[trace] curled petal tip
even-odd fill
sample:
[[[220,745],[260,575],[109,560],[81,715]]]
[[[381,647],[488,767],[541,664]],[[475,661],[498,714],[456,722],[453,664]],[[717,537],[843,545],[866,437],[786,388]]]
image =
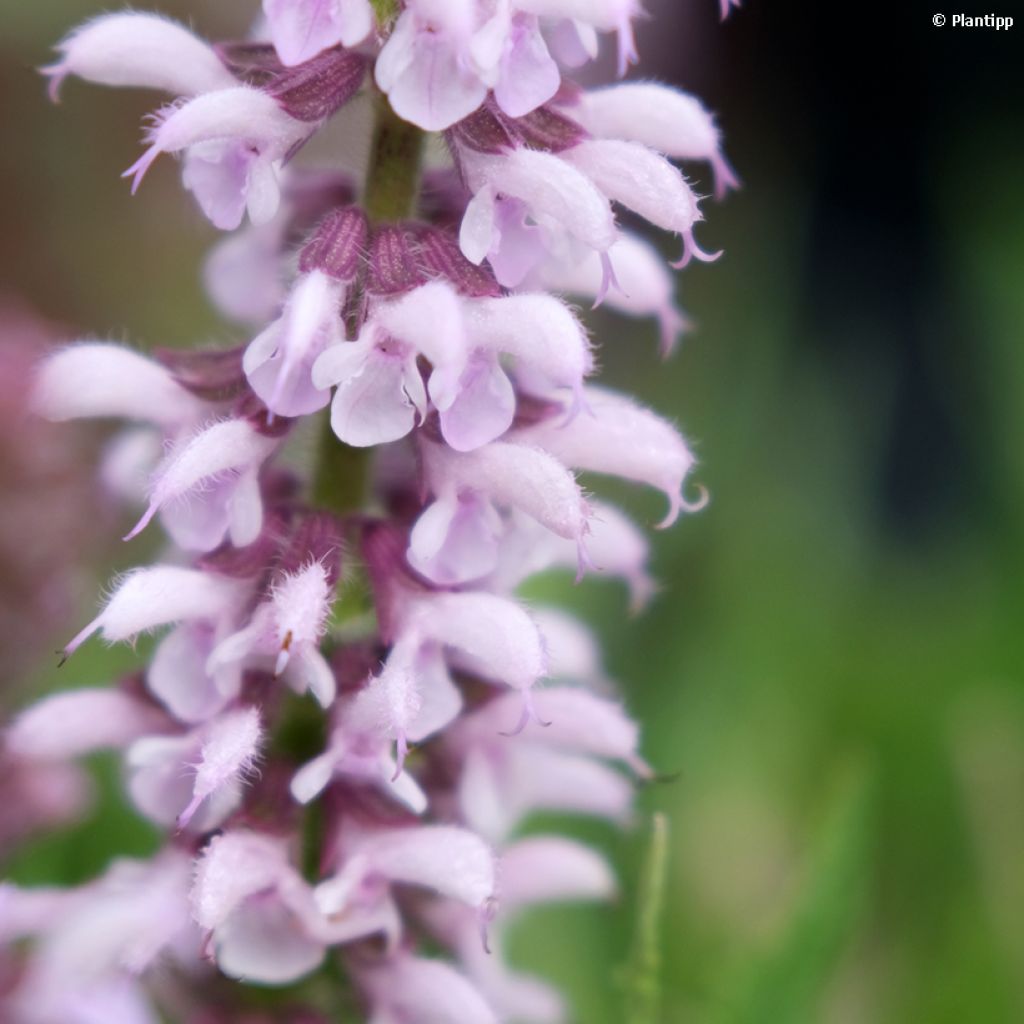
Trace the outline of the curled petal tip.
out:
[[[479,926],[482,946],[486,954],[490,955],[492,951],[489,939],[489,929],[497,914],[498,908],[497,897],[491,896],[483,902],[479,909]]]
[[[708,489],[702,484],[697,487],[698,496],[695,500],[690,501],[685,498],[681,499],[681,506],[682,510],[688,513],[695,513],[704,509],[708,504],[710,500],[710,495]]]
[[[500,735],[511,738],[522,733],[531,720],[535,721],[541,726],[546,728],[553,724],[549,721],[544,721],[538,716],[531,691],[527,690],[523,692],[523,705],[519,720],[514,728],[510,731],[500,733]]]
[[[48,99],[55,104],[60,103],[60,89],[63,82],[69,72],[61,61],[38,69],[41,74],[48,79],[47,88]]]
[[[684,247],[683,253],[679,261],[669,264],[675,269],[680,270],[684,268],[694,259],[703,262],[715,262],[723,255],[724,250],[710,253],[700,248],[695,239],[692,228],[683,234]]]
[[[600,252],[600,258],[602,270],[602,280],[594,302],[591,308],[595,310],[603,304],[612,286],[621,293],[625,294],[618,281],[609,251]]]
[[[599,567],[595,563],[590,555],[583,537],[577,539],[577,570],[574,581],[577,585],[582,582],[588,572],[593,571],[599,571]]]
[[[742,183],[729,163],[722,154],[716,154],[711,161],[711,166],[714,179],[714,195],[716,200],[721,200],[731,191],[737,190],[742,187]]]
[[[660,327],[661,337],[659,349],[660,358],[667,360],[674,352],[678,345],[680,337],[693,330],[695,323],[673,306],[669,306],[660,316]]]
[[[675,524],[681,513],[695,513],[701,511],[708,503],[710,499],[709,491],[702,485],[698,485],[698,497],[693,502],[680,495],[673,496],[670,502],[670,508],[666,517],[654,527],[660,530],[666,529]]]
[[[149,506],[145,512],[136,524],[122,539],[125,543],[136,537],[147,527],[154,517],[159,507],[157,503],[153,502]]]
[[[152,146],[130,167],[122,173],[121,178],[131,178],[131,194],[135,195],[142,181],[152,164],[162,151],[156,146]]]

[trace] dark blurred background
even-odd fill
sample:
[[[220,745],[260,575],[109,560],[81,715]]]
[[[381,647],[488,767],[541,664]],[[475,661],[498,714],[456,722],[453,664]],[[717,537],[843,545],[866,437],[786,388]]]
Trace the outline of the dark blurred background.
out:
[[[1024,1021],[1024,530],[1024,394],[1023,13],[1010,31],[951,27],[953,13],[988,14],[978,3],[849,6],[750,0],[721,27],[713,0],[648,0],[654,20],[639,31],[644,73],[695,91],[717,112],[744,189],[720,205],[707,201],[700,241],[727,256],[681,275],[681,301],[700,327],[666,368],[657,361],[655,327],[595,313],[606,379],[677,418],[697,446],[712,506],[656,540],[654,568],[665,589],[647,614],[628,622],[625,596],[610,584],[546,581],[534,594],[572,602],[601,628],[611,671],[646,730],[645,752],[667,779],[642,793],[644,811],[668,811],[672,832],[661,949],[665,1022],[940,1024]],[[90,0],[8,5],[0,38],[0,276],[7,297],[43,313],[64,337],[85,331],[157,345],[234,339],[201,293],[196,266],[213,236],[180,191],[172,161],[158,164],[135,201],[117,175],[137,157],[140,121],[153,96],[69,85],[62,105],[50,108],[34,70],[66,28],[97,9]],[[642,816],[632,834],[573,824],[616,858],[625,891],[616,907],[542,911],[523,924],[512,943],[524,965],[541,966],[571,990],[581,1024],[621,1024],[628,1011],[627,971],[648,829]],[[113,841],[139,853],[152,841],[108,796],[95,819],[20,853],[9,867],[24,880],[78,879],[98,869]],[[238,34],[254,4],[191,5],[194,24],[212,37]],[[139,655],[95,650],[61,684],[104,682]],[[600,485],[647,523],[660,511],[654,498]],[[98,539],[80,549],[96,572],[127,556]],[[46,662],[37,677],[21,673],[2,699],[56,683]],[[92,581],[79,588],[81,618],[92,608]]]

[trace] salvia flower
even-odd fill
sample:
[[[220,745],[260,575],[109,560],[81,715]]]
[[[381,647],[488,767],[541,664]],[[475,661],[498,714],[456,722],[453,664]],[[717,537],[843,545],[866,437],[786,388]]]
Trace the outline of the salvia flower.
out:
[[[35,368],[31,407],[50,421],[119,419],[99,478],[136,518],[126,542],[158,524],[167,538],[157,560],[114,579],[94,616],[63,647],[66,660],[87,642],[127,643],[157,633],[149,662],[115,685],[49,696],[18,714],[3,734],[4,787],[39,813],[24,827],[0,822],[3,837],[80,813],[89,795],[79,760],[101,749],[120,753],[130,801],[166,838],[150,861],[117,861],[98,880],[69,890],[0,887],[0,937],[19,967],[0,995],[0,1017],[27,1024],[107,1020],[147,1024],[179,1006],[195,1021],[248,1020],[237,984],[292,985],[295,1024],[323,1020],[313,999],[342,978],[373,1024],[559,1022],[570,1014],[558,992],[504,962],[507,923],[536,904],[609,898],[616,889],[610,866],[594,851],[556,835],[520,834],[535,812],[552,811],[630,823],[636,783],[650,777],[637,726],[602,667],[597,638],[566,610],[525,602],[519,588],[539,572],[620,580],[635,611],[655,593],[645,532],[597,494],[606,475],[654,488],[669,503],[663,527],[704,504],[692,448],[670,420],[595,381],[596,348],[576,299],[655,321],[666,356],[685,327],[669,266],[650,242],[619,227],[621,209],[682,240],[683,259],[710,259],[693,237],[703,215],[698,196],[673,160],[708,164],[719,196],[736,185],[712,117],[695,98],[645,81],[582,90],[567,77],[614,35],[621,72],[635,59],[636,0],[266,0],[248,38],[208,43],[175,21],[135,11],[102,15],[67,36],[47,74],[54,99],[66,78],[159,90],[171,98],[148,122],[145,153],[128,172],[135,189],[161,154],[181,158],[183,184],[223,237],[203,266],[213,304],[239,327],[232,346],[214,350],[157,349],[153,356],[91,338],[48,354]],[[309,166],[306,145],[359,92],[374,92],[375,129],[346,118],[351,152],[371,152],[366,175]],[[418,175],[423,132],[437,132],[449,159]]]

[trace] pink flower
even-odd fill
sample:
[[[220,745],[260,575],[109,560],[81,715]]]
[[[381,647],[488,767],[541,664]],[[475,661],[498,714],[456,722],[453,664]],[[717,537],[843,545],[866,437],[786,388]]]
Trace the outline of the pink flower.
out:
[[[322,51],[340,43],[346,47],[353,47],[364,41],[374,28],[373,10],[369,0],[263,0],[263,8],[275,49],[283,64],[287,66],[299,65],[309,60]]]
[[[327,568],[321,561],[312,561],[295,572],[285,572],[275,579],[270,599],[257,606],[246,626],[220,642],[211,653],[207,663],[207,671],[212,672],[232,663],[258,663],[262,659],[299,691],[308,689],[324,707],[330,706],[335,696],[335,678],[319,647],[333,599]]]
[[[246,350],[243,366],[250,384],[272,413],[294,417],[308,414],[329,404],[330,391],[314,388],[311,379],[312,364],[324,350],[340,340],[342,329],[340,315],[342,288],[321,272],[315,271],[300,279],[290,295],[282,316],[255,339]]]
[[[331,421],[336,435],[348,444],[363,447],[397,440],[409,433],[427,413],[427,392],[416,359],[424,354],[436,368],[461,359],[464,347],[458,301],[453,289],[441,282],[434,282],[415,289],[393,303],[383,303],[371,313],[356,341],[336,344],[321,354],[313,366],[312,383],[319,388],[337,385],[332,404]]]
[[[158,824],[192,828],[199,832],[207,831],[222,823],[241,803],[243,783],[253,772],[263,739],[259,713],[252,707],[224,713],[184,736],[143,737],[128,749],[125,759],[129,772],[128,790],[141,812]]]
[[[461,813],[473,829],[497,842],[503,839],[533,810],[554,810],[598,816],[620,821],[629,816],[634,788],[627,778],[603,762],[614,758],[643,771],[636,753],[638,729],[615,704],[573,686],[540,690],[534,698],[537,717],[541,722],[512,737],[507,733],[516,723],[516,704],[508,695],[493,701],[480,710],[461,719],[448,735],[447,742],[455,755],[464,759],[458,796]]]
[[[167,565],[158,565],[134,570],[122,577],[103,610],[66,645],[64,652],[67,657],[94,633],[101,632],[108,642],[126,641],[161,626],[186,621],[217,620],[235,615],[245,594],[246,586],[239,581],[196,570]]]
[[[84,688],[50,696],[22,711],[6,731],[5,746],[7,752],[19,759],[34,761],[59,761],[79,757],[101,749],[126,747],[137,738],[153,732],[166,730],[170,723],[156,708],[127,693],[111,689],[92,689]]]
[[[48,74],[55,99],[64,77],[157,88],[173,97],[147,130],[147,151],[129,172],[135,188],[161,152],[182,156],[184,184],[217,228],[246,228],[217,245],[204,270],[213,303],[248,331],[232,348],[158,350],[151,359],[118,345],[84,341],[42,361],[30,393],[33,409],[53,421],[115,416],[131,423],[107,448],[101,476],[113,492],[145,508],[129,540],[159,515],[169,537],[161,561],[115,579],[98,613],[64,648],[67,657],[95,633],[114,644],[163,630],[150,660],[115,689],[86,689],[44,699],[18,716],[4,733],[5,795],[40,802],[32,824],[79,813],[88,795],[75,759],[106,748],[121,752],[127,791],[139,813],[166,831],[164,850],[148,863],[123,863],[74,891],[0,888],[0,943],[15,944],[16,973],[0,994],[0,1016],[32,1024],[150,1024],[167,1011],[218,1024],[246,1015],[232,985],[212,982],[213,970],[242,983],[291,986],[327,963],[345,969],[375,1024],[496,1024],[497,1020],[563,1021],[569,1014],[557,992],[506,964],[501,954],[508,921],[537,903],[609,897],[615,881],[600,855],[556,835],[511,839],[536,810],[630,821],[636,782],[651,775],[639,752],[639,731],[604,671],[595,634],[562,608],[525,605],[518,593],[537,572],[593,572],[625,582],[634,610],[654,592],[646,536],[620,510],[585,492],[575,474],[611,475],[655,488],[668,499],[667,525],[706,501],[685,492],[696,458],[675,425],[626,396],[589,383],[597,368],[585,321],[552,291],[657,320],[666,354],[685,325],[667,266],[649,243],[619,230],[615,210],[625,208],[683,240],[683,258],[713,259],[696,246],[699,200],[672,160],[708,161],[721,192],[735,185],[712,116],[691,96],[636,82],[584,94],[561,76],[597,55],[600,33],[617,33],[620,73],[633,59],[638,0],[407,0],[390,8],[365,0],[268,0],[252,39],[208,45],[177,23],[133,12],[97,18],[67,38]],[[304,171],[308,143],[363,86],[369,68],[383,94],[372,136],[348,116],[317,157],[346,164]],[[419,176],[420,129],[442,131],[452,162]],[[324,451],[310,467],[315,415],[329,425]],[[297,988],[291,1022],[319,1021]],[[429,941],[455,962],[422,956]]]
[[[75,891],[38,893],[31,890],[7,890],[4,919],[17,921],[21,934],[33,938],[32,949],[11,993],[5,993],[5,1013],[13,1020],[42,1024],[54,1021],[87,1024],[97,1020],[116,1020],[134,1024],[148,1024],[156,1015],[145,992],[143,978],[159,960],[175,955],[187,963],[198,951],[198,936],[188,917],[187,896],[191,864],[181,851],[167,850],[149,862],[116,860],[103,877]]]
[[[149,168],[161,153],[185,153],[182,179],[185,188],[193,193],[205,214],[215,226],[228,231],[238,226],[247,212],[254,225],[268,222],[275,214],[280,198],[279,175],[284,157],[311,132],[308,125],[289,116],[269,94],[249,87],[238,86],[201,94],[185,104],[162,111],[147,134],[148,150],[123,176],[132,177],[132,192],[136,191]]]
[[[374,1024],[412,1024],[428,1005],[431,1009],[431,1024],[498,1024],[499,1019],[481,995],[463,975],[445,962],[416,957],[407,953],[399,953],[394,956],[360,966],[357,970],[360,983],[366,991],[371,1004]]]
[[[62,81],[70,74],[103,85],[153,88],[179,96],[193,96],[214,90],[233,87],[236,81],[212,48],[178,23],[155,14],[140,12],[124,12],[102,15],[80,26],[59,45],[60,61],[42,70],[50,79],[50,95],[56,101]]]
[[[507,531],[496,510],[513,508],[574,545],[581,560],[590,510],[574,478],[564,465],[538,448],[527,445],[495,442],[461,456],[429,442],[422,446],[426,486],[437,500],[422,513],[410,536],[409,563],[429,579],[441,584],[462,583],[491,574],[499,565],[499,538]]]
[[[593,416],[575,418],[564,425],[555,420],[549,419],[516,431],[514,439],[520,443],[537,445],[574,469],[611,474],[655,487],[664,493],[669,502],[669,513],[659,526],[665,528],[673,524],[681,511],[696,511],[703,507],[707,499],[703,490],[695,501],[686,500],[682,492],[684,483],[696,464],[695,458],[682,437],[673,426],[652,412],[637,405],[627,398],[604,388],[591,387],[586,389],[584,399]]]
[[[538,979],[520,974],[509,968],[502,953],[502,934],[518,914],[534,905],[547,903],[607,899],[615,893],[615,884],[608,865],[591,850],[575,842],[554,836],[534,836],[515,842],[504,851],[499,862],[501,885],[500,909],[486,948],[480,941],[478,924],[471,915],[454,906],[435,908],[428,914],[428,923],[445,943],[454,948],[470,979],[501,1019],[561,1023],[566,1019],[566,1009],[560,994]]]
[[[575,103],[568,106],[567,111],[594,136],[604,139],[617,139],[640,143],[668,156],[685,160],[704,160],[710,163],[715,177],[715,194],[720,199],[729,189],[738,187],[738,182],[722,151],[721,136],[712,116],[695,97],[670,87],[648,82],[629,82],[581,92]]]

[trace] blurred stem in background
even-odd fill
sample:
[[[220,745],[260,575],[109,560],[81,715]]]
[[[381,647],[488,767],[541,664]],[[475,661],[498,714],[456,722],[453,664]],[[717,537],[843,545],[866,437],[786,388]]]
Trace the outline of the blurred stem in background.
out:
[[[658,812],[651,819],[648,847],[639,881],[639,890],[636,902],[636,923],[631,957],[624,970],[625,1018],[627,1024],[657,1024],[659,1019],[662,963],[661,948],[665,940],[664,927],[665,889],[669,850],[669,823],[665,814]]]

